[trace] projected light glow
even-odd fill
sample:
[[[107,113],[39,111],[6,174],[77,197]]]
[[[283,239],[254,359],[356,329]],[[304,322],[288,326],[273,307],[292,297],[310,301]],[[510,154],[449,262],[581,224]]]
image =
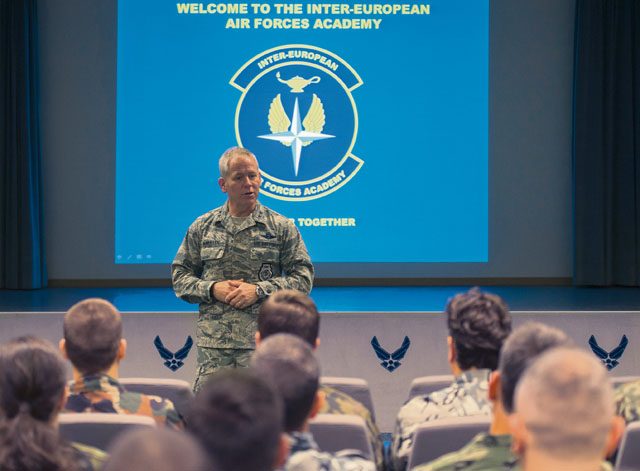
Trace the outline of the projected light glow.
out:
[[[260,202],[292,219],[300,229],[314,262],[487,262],[488,251],[488,0],[438,0],[424,4],[393,2],[382,4],[325,3],[308,1],[289,3],[188,3],[151,0],[127,0],[118,4],[117,128],[116,145],[116,263],[170,263],[189,224],[201,214],[222,204],[226,197],[218,188],[217,158],[228,146],[243,145],[258,155],[262,175]]]

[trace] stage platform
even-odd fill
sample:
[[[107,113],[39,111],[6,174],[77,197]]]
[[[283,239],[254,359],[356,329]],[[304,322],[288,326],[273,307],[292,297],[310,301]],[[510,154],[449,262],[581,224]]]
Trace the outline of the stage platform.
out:
[[[406,398],[411,380],[418,376],[449,373],[446,361],[446,325],[442,311],[448,298],[469,287],[318,287],[311,293],[322,314],[319,355],[324,376],[359,376],[369,381],[381,431],[392,431],[395,414]],[[160,336],[165,346],[174,352],[182,347],[190,334],[195,339],[195,318],[197,307],[177,299],[170,288],[96,288],[76,289],[57,288],[29,291],[0,290],[0,342],[19,335],[32,334],[57,342],[62,334],[62,316],[73,303],[88,297],[101,297],[109,300],[123,312],[125,335],[128,341],[128,355],[121,365],[121,376],[171,377],[192,380],[195,370],[195,346],[181,368],[173,372],[164,365],[153,343],[156,336]],[[588,349],[588,339],[592,334],[606,351],[610,351],[619,344],[623,335],[628,337],[628,345],[619,365],[609,374],[619,376],[640,374],[640,289],[629,288],[513,287],[492,286],[486,289],[502,296],[511,308],[515,325],[534,320],[561,328],[580,346]],[[392,352],[401,346],[406,335],[412,343],[399,367],[391,372],[382,367],[371,346],[374,335],[387,351]]]

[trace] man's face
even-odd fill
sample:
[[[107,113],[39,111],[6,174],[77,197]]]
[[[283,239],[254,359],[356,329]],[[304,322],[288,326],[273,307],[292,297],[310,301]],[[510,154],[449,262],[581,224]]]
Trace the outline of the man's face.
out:
[[[229,202],[230,209],[233,215],[248,215],[254,208],[258,197],[261,179],[258,167],[256,160],[248,156],[240,155],[231,157],[226,177],[220,177],[218,181],[222,191],[227,193]]]

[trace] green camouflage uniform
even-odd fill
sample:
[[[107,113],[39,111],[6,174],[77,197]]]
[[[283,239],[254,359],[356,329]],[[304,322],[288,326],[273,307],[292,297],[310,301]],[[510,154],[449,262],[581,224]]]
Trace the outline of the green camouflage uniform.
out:
[[[517,469],[517,457],[512,453],[511,449],[512,439],[511,435],[492,435],[485,433],[480,433],[474,437],[471,442],[458,451],[447,454],[429,463],[412,468],[413,471],[452,471],[463,470],[467,471],[496,470],[494,471]]]
[[[640,380],[636,380],[631,382],[623,384],[616,388],[614,397],[616,406],[616,414],[623,417],[626,423],[640,420]]]
[[[285,471],[375,471],[376,467],[373,462],[365,458],[356,450],[345,450],[335,453],[329,453],[320,451],[311,434],[306,432],[293,432],[290,434],[291,442],[290,454],[284,468]]]
[[[321,385],[320,390],[324,393],[325,399],[323,406],[318,412],[324,414],[332,414],[355,415],[362,417],[366,424],[369,438],[375,458],[376,463],[379,470],[384,469],[383,446],[378,427],[374,422],[370,412],[364,405],[347,394],[332,387]]]
[[[142,415],[153,418],[160,425],[165,425],[174,429],[183,429],[183,420],[175,409],[173,403],[169,400],[156,396],[127,391],[116,379],[104,374],[84,376],[80,381],[70,382],[70,392],[65,405],[65,412],[84,412],[113,413],[121,414]]]
[[[312,287],[313,269],[307,250],[298,230],[290,220],[258,203],[252,214],[240,222],[235,222],[228,212],[228,203],[197,218],[189,228],[172,264],[172,275],[173,287],[177,296],[190,303],[199,303],[199,314],[197,328],[198,365],[196,375],[195,390],[199,388],[206,378],[217,369],[227,366],[246,366],[242,358],[236,361],[232,357],[249,355],[254,347],[254,336],[257,329],[257,315],[261,300],[245,309],[237,309],[212,297],[211,288],[214,282],[238,279],[260,286],[267,295],[279,289],[295,289],[308,295]]]
[[[108,458],[108,454],[98,448],[74,442],[72,442],[71,446],[76,456],[76,463],[81,471],[98,471],[102,469]]]
[[[496,471],[513,470],[517,471],[521,469],[518,457],[511,451],[512,435],[493,435],[486,433],[480,433],[468,444],[458,451],[447,454],[429,463],[413,467],[411,471]],[[600,466],[600,471],[612,471],[611,465],[604,460]]]
[[[444,418],[471,416],[491,413],[491,406],[488,396],[488,381],[491,371],[487,369],[468,370],[457,376],[451,386],[424,396],[415,397],[410,400],[401,408],[397,418],[392,447],[393,464],[396,470],[405,470],[413,442],[413,433],[419,425],[429,421]]]

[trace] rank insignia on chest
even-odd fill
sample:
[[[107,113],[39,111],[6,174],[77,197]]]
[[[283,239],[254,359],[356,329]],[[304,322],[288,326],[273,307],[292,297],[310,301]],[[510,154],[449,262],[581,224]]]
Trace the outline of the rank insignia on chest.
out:
[[[273,276],[273,269],[271,264],[269,263],[263,263],[260,269],[259,274],[259,278],[261,281],[265,281],[271,279]]]

